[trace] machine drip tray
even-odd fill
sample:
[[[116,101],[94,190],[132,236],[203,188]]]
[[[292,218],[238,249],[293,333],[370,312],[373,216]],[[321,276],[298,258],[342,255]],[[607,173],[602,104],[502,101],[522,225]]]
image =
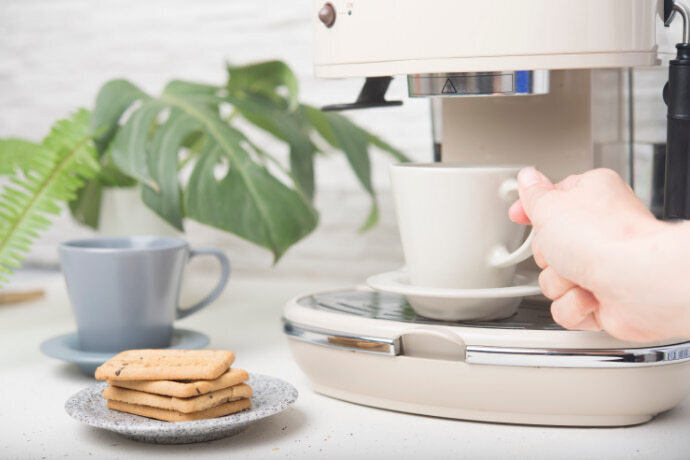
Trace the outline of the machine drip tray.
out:
[[[489,321],[466,321],[450,322],[430,319],[416,314],[403,295],[371,291],[351,290],[317,294],[300,298],[297,304],[318,311],[330,312],[367,318],[428,325],[472,327],[499,329],[556,330],[564,331],[561,327],[553,321],[549,308],[550,303],[546,299],[539,297],[526,298],[521,304],[516,314],[506,319]]]

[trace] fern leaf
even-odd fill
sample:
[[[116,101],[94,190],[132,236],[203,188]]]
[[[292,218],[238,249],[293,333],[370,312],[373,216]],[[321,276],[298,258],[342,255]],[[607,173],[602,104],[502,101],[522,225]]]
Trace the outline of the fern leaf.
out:
[[[46,161],[47,153],[42,145],[19,139],[14,139],[0,139],[0,174],[5,175],[10,175],[15,173],[18,168],[23,171],[27,171],[50,168],[50,161]]]
[[[100,167],[97,154],[90,136],[89,127],[90,113],[82,108],[69,118],[56,122],[48,135],[41,144],[34,144],[30,149],[24,143],[23,147],[35,157],[28,164],[32,166],[21,174],[15,173],[11,180],[12,186],[8,185],[4,187],[0,196],[0,269],[0,287],[8,281],[6,275],[19,265],[40,231],[47,229],[51,224],[50,215],[58,215],[61,211],[61,202],[71,201],[87,180],[96,176]]]

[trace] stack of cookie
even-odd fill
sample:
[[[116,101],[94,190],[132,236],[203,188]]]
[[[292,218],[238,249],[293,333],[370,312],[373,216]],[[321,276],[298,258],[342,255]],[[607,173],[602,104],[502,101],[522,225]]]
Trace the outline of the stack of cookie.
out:
[[[98,380],[107,380],[110,385],[104,391],[102,396],[108,400],[108,408],[166,421],[186,421],[220,417],[249,408],[251,404],[252,389],[245,382],[249,377],[246,371],[230,367],[235,358],[231,351],[199,350],[130,350],[119,353],[97,369],[95,375]]]

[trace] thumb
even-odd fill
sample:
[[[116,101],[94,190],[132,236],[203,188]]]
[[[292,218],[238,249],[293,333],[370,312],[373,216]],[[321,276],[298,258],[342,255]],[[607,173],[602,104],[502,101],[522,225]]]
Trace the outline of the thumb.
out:
[[[533,167],[526,167],[519,172],[518,177],[518,189],[520,200],[525,212],[532,222],[535,223],[535,219],[539,219],[537,210],[538,204],[545,195],[554,189],[554,185],[540,172]]]

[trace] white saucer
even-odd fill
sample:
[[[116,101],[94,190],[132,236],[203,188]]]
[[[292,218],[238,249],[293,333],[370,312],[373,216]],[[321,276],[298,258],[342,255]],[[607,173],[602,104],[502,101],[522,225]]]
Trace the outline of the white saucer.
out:
[[[538,285],[536,276],[516,274],[513,286],[494,288],[468,289],[447,289],[423,287],[410,284],[408,273],[402,269],[370,276],[367,280],[367,284],[372,288],[379,291],[405,295],[409,303],[418,314],[429,318],[449,321],[472,320],[491,320],[507,318],[514,314],[523,298],[527,296],[540,295],[542,291]]]
[[[69,362],[77,364],[82,372],[88,376],[93,377],[96,368],[117,354],[116,352],[95,352],[82,350],[79,345],[79,340],[76,332],[54,337],[43,342],[40,347],[41,351],[47,356]],[[196,331],[185,329],[174,329],[173,331],[170,349],[201,349],[207,346],[209,342],[209,337],[202,333]]]

